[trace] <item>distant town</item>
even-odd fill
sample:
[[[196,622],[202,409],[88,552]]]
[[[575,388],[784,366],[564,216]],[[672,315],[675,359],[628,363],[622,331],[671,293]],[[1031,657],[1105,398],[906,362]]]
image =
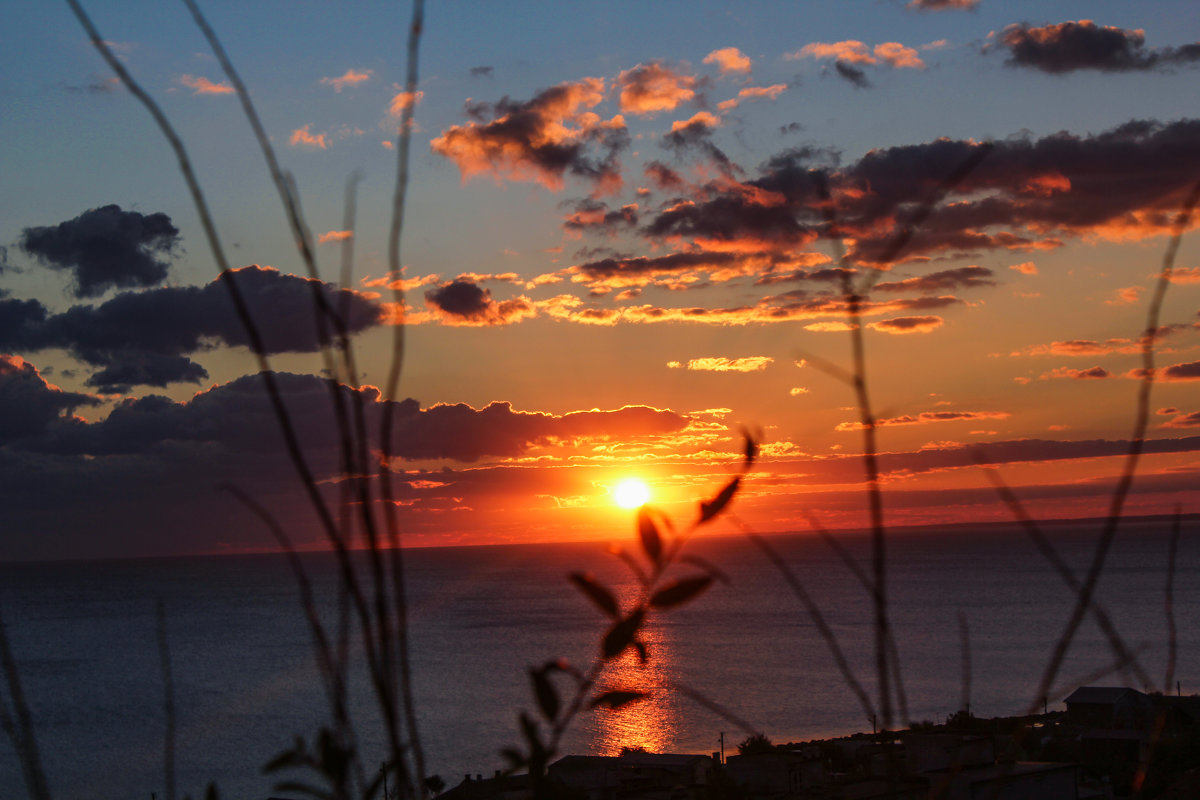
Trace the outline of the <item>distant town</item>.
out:
[[[1065,698],[1066,710],[1030,716],[981,719],[964,710],[950,716],[944,724],[918,723],[907,729],[777,745],[764,734],[747,737],[732,755],[671,754],[628,749],[615,756],[566,755],[550,764],[544,780],[534,782],[528,774],[470,775],[438,796],[438,800],[536,800],[547,797],[577,800],[818,800],[1109,800],[1115,798],[1178,800],[1200,798],[1200,695],[1147,694],[1128,687],[1084,686]]]

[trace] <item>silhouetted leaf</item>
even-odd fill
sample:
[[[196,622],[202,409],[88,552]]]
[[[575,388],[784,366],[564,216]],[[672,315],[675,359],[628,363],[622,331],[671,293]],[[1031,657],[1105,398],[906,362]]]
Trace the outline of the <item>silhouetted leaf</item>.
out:
[[[648,650],[644,642],[638,639],[634,639],[633,646],[637,652],[641,663],[644,664],[648,662],[649,658]]]
[[[756,460],[758,453],[758,443],[750,434],[747,430],[743,429],[743,435],[745,440],[744,459],[744,466],[748,468]]]
[[[741,475],[732,479],[721,491],[718,495],[711,500],[700,504],[700,518],[699,523],[707,522],[720,513],[731,500],[740,485]]]
[[[624,651],[633,641],[644,619],[644,610],[639,608],[629,616],[613,625],[606,634],[603,640],[602,647],[603,657],[607,659],[615,657]]]
[[[708,588],[713,583],[713,577],[708,575],[680,579],[664,587],[654,594],[650,600],[651,605],[660,608],[667,608],[679,605],[692,599]]]
[[[601,610],[609,616],[615,619],[620,616],[618,604],[612,593],[588,574],[573,572],[568,576],[570,581]]]
[[[536,670],[530,668],[530,673],[536,698],[540,709],[544,717],[552,722],[556,717],[560,706],[558,694],[548,676],[546,669]]]
[[[589,704],[589,708],[593,709],[605,707],[615,710],[646,697],[645,692],[624,690],[612,690],[593,698]]]
[[[540,737],[540,730],[537,722],[530,717],[527,713],[521,711],[519,718],[522,732],[530,746],[530,750],[531,754],[543,751],[543,748]]]
[[[690,563],[701,568],[715,579],[727,585],[733,583],[728,575],[716,565],[706,559],[690,553],[686,553],[678,558],[682,562]]]
[[[638,529],[642,547],[653,564],[659,564],[662,554],[662,540],[656,524],[650,512],[645,505],[638,509],[637,518]]]

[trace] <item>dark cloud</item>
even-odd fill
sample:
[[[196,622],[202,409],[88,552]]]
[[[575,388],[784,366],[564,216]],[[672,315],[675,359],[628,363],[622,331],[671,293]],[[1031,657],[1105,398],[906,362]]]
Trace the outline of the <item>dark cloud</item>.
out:
[[[968,10],[976,8],[979,4],[980,0],[910,0],[906,7],[913,9],[924,11],[963,10]]]
[[[51,268],[72,273],[74,295],[81,298],[97,297],[109,289],[153,286],[166,279],[169,263],[167,258],[174,254],[180,233],[165,213],[145,214],[133,211],[124,211],[116,204],[86,211],[76,218],[55,225],[24,228],[18,244],[23,250]]]
[[[469,71],[470,76],[474,78],[485,77],[492,77],[494,70],[493,66],[479,66],[471,67]]]
[[[620,257],[606,258],[577,265],[574,269],[591,281],[599,281],[617,285],[638,284],[659,276],[674,275],[702,270],[712,271],[735,267],[744,260],[739,254],[724,252],[679,252],[656,257]]]
[[[536,310],[530,301],[524,297],[501,301],[494,300],[490,291],[469,280],[458,279],[425,292],[426,304],[444,324],[485,326],[511,324],[536,315]]]
[[[788,150],[764,162],[757,177],[741,181],[711,182],[691,188],[692,199],[678,199],[648,218],[641,229],[652,243],[688,241],[698,246],[768,250],[784,254],[830,233],[822,208],[829,196],[833,201],[837,236],[852,240],[848,255],[859,263],[878,264],[926,199],[944,193],[893,260],[967,256],[991,250],[1031,251],[1059,247],[1067,236],[1095,236],[1124,240],[1166,234],[1200,166],[1200,119],[1173,122],[1133,121],[1094,135],[1055,134],[1038,139],[1021,136],[991,143],[980,164],[948,192],[942,183],[980,153],[981,143],[950,139],[872,150],[854,163],[839,167],[827,154],[804,149]]]
[[[802,132],[805,128],[800,122],[791,122],[786,125],[780,126],[779,131],[781,135],[785,135]]]
[[[1036,27],[1024,23],[1007,26],[1000,37],[1001,44],[1009,50],[1008,64],[1054,74],[1090,69],[1105,71],[1133,71],[1159,69],[1173,65],[1200,62],[1200,42],[1177,48],[1144,48],[1144,31],[1123,29],[1111,26],[1098,26],[1089,19]]]
[[[673,125],[671,131],[662,136],[662,145],[667,149],[673,151],[677,158],[683,158],[690,154],[696,154],[709,161],[725,174],[733,174],[735,167],[723,151],[712,142],[712,134],[721,121],[709,112],[700,112],[685,122],[680,122]]]
[[[656,160],[646,162],[644,173],[649,180],[659,189],[666,192],[674,192],[685,187],[686,183],[675,170]]]
[[[896,334],[919,333],[931,332],[943,324],[943,319],[935,315],[925,315],[921,316],[906,316],[893,318],[870,323],[870,327],[879,331]]]
[[[614,411],[586,411],[558,415],[515,411],[508,402],[494,402],[479,411],[465,404],[439,404],[402,418],[397,435],[396,454],[410,460],[451,459],[463,462],[474,462],[486,457],[519,457],[534,447],[556,441],[669,434],[683,430],[687,418],[675,413],[642,406],[630,406]]]
[[[1166,380],[1200,380],[1200,361],[1184,363],[1169,366],[1162,370],[1162,377]]]
[[[970,266],[945,270],[897,281],[881,282],[875,285],[874,290],[888,292],[919,291],[926,292],[992,286],[997,284],[992,278],[994,274],[992,270],[979,266]]]
[[[90,395],[66,392],[46,382],[33,365],[16,356],[0,354],[0,447],[14,441],[40,436],[64,414],[79,407],[99,405],[100,400]]]
[[[838,75],[852,84],[855,88],[862,89],[870,88],[871,85],[863,69],[856,67],[846,61],[838,60],[834,64],[834,70]]]
[[[574,204],[574,211],[565,218],[563,226],[566,230],[578,233],[594,231],[613,235],[620,229],[636,226],[639,216],[637,204],[628,204],[616,209],[611,209],[604,202],[592,199],[585,199]]]
[[[490,292],[469,281],[453,281],[433,290],[425,292],[425,301],[450,314],[471,317],[482,313],[491,301]]]
[[[561,189],[564,175],[570,174],[591,182],[598,193],[613,193],[622,186],[618,156],[631,142],[628,131],[620,117],[605,122],[588,110],[603,99],[603,81],[590,78],[574,83],[565,83],[542,91],[527,101],[514,101],[507,97],[494,104],[473,104],[467,108],[474,121],[462,126],[452,126],[430,142],[433,151],[454,161],[465,179],[477,174],[491,174],[498,178],[539,182],[554,190]]]
[[[381,323],[383,313],[377,302],[367,296],[255,265],[235,270],[203,287],[168,287],[120,294],[97,306],[79,305],[53,316],[37,301],[0,300],[0,349],[27,352],[60,347],[98,370],[88,378],[88,385],[107,393],[125,392],[134,384],[163,387],[175,382],[200,382],[208,372],[185,356],[222,346],[249,346],[249,339],[232,306],[224,281],[235,280],[258,326],[266,353],[314,352],[320,348],[314,313],[314,284],[333,309],[346,309],[346,328],[352,334]]]

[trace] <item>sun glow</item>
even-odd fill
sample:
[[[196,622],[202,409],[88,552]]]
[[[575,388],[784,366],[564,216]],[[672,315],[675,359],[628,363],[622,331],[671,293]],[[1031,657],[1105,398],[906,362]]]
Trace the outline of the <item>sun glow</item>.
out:
[[[628,478],[619,483],[613,490],[613,497],[616,504],[622,508],[629,509],[637,508],[647,503],[650,497],[649,487],[642,480],[635,478]]]

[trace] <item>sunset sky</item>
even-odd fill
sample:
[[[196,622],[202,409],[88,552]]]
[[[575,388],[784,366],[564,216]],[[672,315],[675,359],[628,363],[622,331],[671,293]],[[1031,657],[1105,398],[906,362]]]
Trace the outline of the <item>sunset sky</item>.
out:
[[[614,487],[633,476],[649,485],[651,501],[684,526],[738,466],[744,429],[761,437],[762,458],[733,506],[741,522],[763,533],[863,525],[862,438],[852,391],[841,269],[884,269],[865,302],[868,379],[879,426],[887,519],[892,525],[1010,520],[978,462],[993,464],[1037,518],[1102,516],[1133,426],[1142,330],[1176,210],[1200,174],[1200,16],[1191,0],[1148,3],[915,0],[736,4],[691,2],[581,4],[430,2],[415,99],[402,92],[409,7],[403,4],[262,1],[203,5],[250,90],[283,167],[294,175],[330,297],[346,302],[363,384],[371,425],[379,418],[394,322],[409,325],[393,464],[405,541],[417,546],[627,537],[633,514],[614,503]],[[303,547],[322,541],[281,443],[250,354],[170,149],[142,107],[120,86],[63,3],[7,3],[0,12],[6,43],[0,62],[0,373],[0,560],[267,550],[271,535],[221,484],[232,484],[257,498]],[[238,278],[264,330],[271,359],[327,497],[339,503],[336,443],[303,265],[237,97],[182,5],[115,1],[88,9],[115,53],[169,115],[189,148]],[[1148,443],[1128,513],[1200,512],[1200,249],[1195,231],[1185,235],[1163,309]],[[411,182],[400,275],[388,274],[386,253],[400,108],[415,100]],[[931,210],[895,263],[879,262],[888,242],[942,181],[986,144],[989,154]],[[359,172],[353,281],[338,290],[346,183]],[[822,216],[820,184],[833,195],[835,237]],[[404,314],[390,300],[396,281],[406,287]]]

